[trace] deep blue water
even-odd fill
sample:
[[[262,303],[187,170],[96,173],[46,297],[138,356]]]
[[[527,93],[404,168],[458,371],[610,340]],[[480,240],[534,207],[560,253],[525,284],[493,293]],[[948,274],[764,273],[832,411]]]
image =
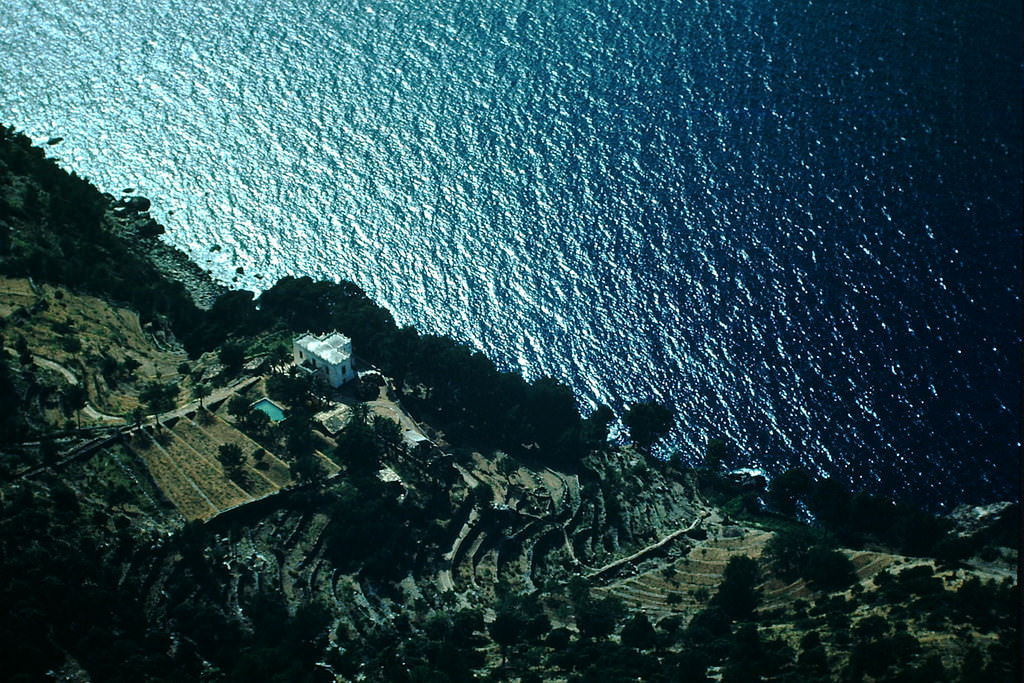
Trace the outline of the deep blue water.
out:
[[[673,406],[680,423],[666,448],[697,460],[708,437],[726,436],[748,463],[772,470],[796,463],[936,507],[1015,494],[1020,384],[1021,137],[1020,6],[1007,0],[972,3],[824,2],[634,0],[423,2],[283,0],[6,0],[0,7],[0,119],[38,138],[65,137],[52,153],[112,193],[128,185],[151,197],[172,241],[228,282],[242,265],[237,285],[257,289],[288,273],[355,280],[406,324],[463,339],[531,378],[548,373],[572,385],[584,406],[654,398]]]

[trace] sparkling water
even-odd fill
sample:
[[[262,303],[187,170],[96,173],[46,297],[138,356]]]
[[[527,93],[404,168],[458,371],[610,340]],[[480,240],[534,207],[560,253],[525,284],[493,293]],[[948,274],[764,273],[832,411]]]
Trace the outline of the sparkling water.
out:
[[[1015,491],[1020,366],[1021,80],[1018,3],[823,2],[629,0],[428,2],[281,0],[5,0],[0,6],[0,118],[39,140],[64,137],[50,152],[112,194],[128,186],[152,198],[168,239],[227,283],[258,290],[287,274],[354,280],[405,324],[464,340],[531,378],[549,373],[573,386],[583,407],[655,398],[673,407],[679,422],[665,449],[697,462],[708,437],[734,441],[740,462],[773,470],[796,463],[934,506],[1004,497]]]

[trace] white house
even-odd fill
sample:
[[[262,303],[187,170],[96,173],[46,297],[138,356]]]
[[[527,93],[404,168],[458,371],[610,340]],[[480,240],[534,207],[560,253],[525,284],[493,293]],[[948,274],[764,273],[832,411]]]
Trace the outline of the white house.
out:
[[[356,377],[353,364],[351,339],[338,332],[321,335],[316,335],[308,332],[295,340],[293,346],[293,358],[296,365],[322,374],[331,386],[336,388]]]

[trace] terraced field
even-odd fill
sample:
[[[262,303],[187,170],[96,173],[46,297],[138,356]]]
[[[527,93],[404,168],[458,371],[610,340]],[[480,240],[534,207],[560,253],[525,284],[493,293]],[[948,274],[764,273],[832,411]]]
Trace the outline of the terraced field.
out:
[[[218,418],[209,425],[201,425],[185,416],[175,420],[170,428],[162,431],[159,438],[148,428],[139,431],[133,442],[134,449],[145,462],[158,485],[187,520],[207,520],[224,511],[242,504],[271,495],[292,481],[286,464],[271,454],[265,453],[262,460],[270,465],[266,471],[259,470],[251,454],[259,447],[243,434]],[[228,477],[218,460],[219,446],[228,443],[238,444],[249,457],[242,474],[243,487]]]
[[[204,424],[200,427],[208,436],[219,444],[237,444],[247,456],[249,467],[254,468],[256,462],[252,457],[252,453],[262,447],[241,432],[225,422],[218,416],[214,416],[214,421],[209,424]],[[291,474],[288,465],[271,453],[266,452],[262,459],[268,465],[268,469],[262,470],[257,470],[277,488],[282,488],[292,483]]]
[[[179,466],[207,495],[219,511],[227,509],[248,501],[252,498],[236,484],[227,477],[215,456],[208,453],[202,443],[198,443],[202,451],[180,435],[188,430],[181,429],[182,420],[171,431],[172,438],[164,448],[173,457]]]
[[[617,526],[606,524],[609,509],[615,507],[606,501],[605,495],[618,495],[617,490],[588,475],[585,483],[578,474],[557,473],[551,470],[532,471],[522,466],[509,477],[498,474],[490,461],[475,455],[472,486],[483,484],[491,489],[495,505],[475,506],[462,523],[453,527],[450,550],[446,554],[447,563],[438,576],[439,588],[457,593],[472,592],[491,594],[500,584],[518,591],[531,591],[550,579],[566,580],[581,569],[588,574],[609,561],[653,544],[637,533],[636,529],[650,525],[640,514],[616,517]],[[653,543],[680,532],[700,516],[683,489],[671,488],[659,479],[659,488],[652,487],[638,493],[635,503],[638,510],[660,510],[660,527]]]
[[[187,473],[179,466],[174,458],[145,430],[138,432],[133,444],[134,450],[146,464],[153,478],[162,491],[187,521],[210,519],[219,511],[217,507]]]
[[[772,533],[745,529],[742,537],[728,538],[714,538],[699,542],[690,549],[687,555],[677,560],[663,563],[657,568],[613,582],[597,589],[599,593],[620,598],[629,609],[644,612],[654,621],[674,613],[687,619],[706,606],[706,602],[721,582],[725,567],[733,556],[759,557]]]
[[[211,431],[186,418],[181,418],[172,431],[209,459],[219,463],[218,459],[219,447],[227,443],[236,443],[242,448],[242,452],[247,455],[247,466],[243,471],[243,480],[239,484],[247,494],[257,499],[277,491],[280,487],[258,470],[254,469],[255,463],[250,454],[259,447],[246,439],[238,430],[233,430],[237,436],[229,440],[217,438]]]
[[[177,371],[178,365],[188,360],[183,351],[158,347],[153,337],[143,332],[137,313],[113,305],[95,297],[74,293],[43,283],[33,286],[27,279],[0,277],[0,317],[16,316],[18,336],[8,335],[7,344],[13,349],[17,337],[24,338],[32,354],[71,369],[89,392],[89,401],[98,411],[113,415],[124,415],[139,405],[138,393],[146,383],[157,378],[182,380]],[[99,367],[99,358],[107,358],[121,364],[128,360],[139,365],[137,371],[126,370],[122,364],[115,374],[117,381],[109,381]]]

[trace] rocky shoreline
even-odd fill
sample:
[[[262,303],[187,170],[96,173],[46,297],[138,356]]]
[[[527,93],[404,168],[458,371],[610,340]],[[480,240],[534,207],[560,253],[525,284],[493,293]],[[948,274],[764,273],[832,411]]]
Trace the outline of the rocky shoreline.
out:
[[[141,196],[124,196],[118,199],[106,193],[110,203],[109,217],[118,233],[167,278],[182,283],[198,308],[209,310],[217,298],[230,289],[214,279],[209,271],[203,269],[186,254],[177,248],[160,240],[158,236],[166,232],[165,228],[149,215],[150,200]]]

